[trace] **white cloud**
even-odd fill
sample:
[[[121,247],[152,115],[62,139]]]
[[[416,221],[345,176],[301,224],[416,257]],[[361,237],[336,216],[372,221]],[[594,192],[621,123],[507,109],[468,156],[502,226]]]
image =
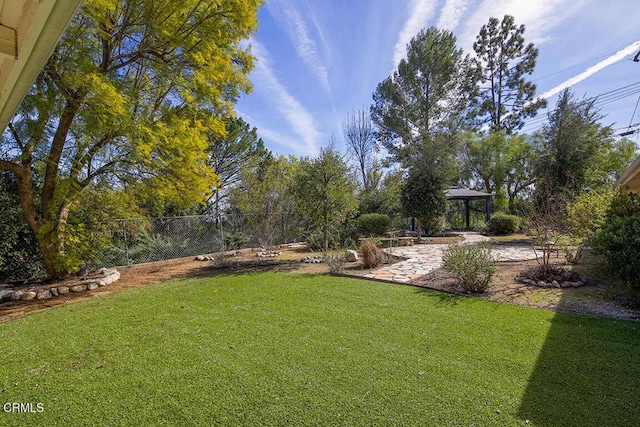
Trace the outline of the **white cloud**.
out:
[[[291,128],[302,140],[304,147],[300,147],[300,143],[296,143],[289,139],[275,139],[274,142],[293,147],[300,151],[307,153],[316,153],[321,134],[316,128],[313,117],[295,97],[291,95],[278,79],[271,66],[271,61],[268,52],[258,41],[251,40],[252,52],[257,58],[255,68],[251,75],[256,92],[263,92],[264,97],[269,102],[273,104],[275,109],[282,115],[289,124]],[[266,133],[264,128],[260,128],[262,133]]]
[[[450,31],[454,31],[458,25],[462,16],[463,16],[469,5],[467,0],[447,0],[441,10],[439,19],[436,25],[439,28],[446,29]]]
[[[494,17],[500,20],[506,15],[514,16],[516,25],[526,25],[525,38],[526,43],[532,42],[537,46],[547,41],[552,28],[566,20],[568,16],[572,14],[584,4],[584,0],[556,0],[534,1],[510,0],[484,0],[465,21],[465,25],[458,38],[459,44],[466,52],[471,52],[473,44],[482,26],[488,23],[490,17]]]
[[[410,41],[420,30],[424,28],[431,17],[433,13],[436,1],[431,0],[413,0],[410,8],[409,17],[398,36],[398,37],[393,54],[393,67],[395,68],[406,55],[406,46]]]
[[[288,0],[274,0],[267,3],[268,8],[272,16],[283,25],[290,40],[294,46],[297,53],[316,76],[327,93],[331,92],[327,69],[320,58],[318,51],[317,44],[311,36],[305,21],[293,4]]]
[[[622,49],[612,55],[592,66],[583,72],[552,88],[540,95],[540,98],[549,98],[565,89],[570,87],[586,79],[592,75],[636,52],[640,47],[640,39]]]

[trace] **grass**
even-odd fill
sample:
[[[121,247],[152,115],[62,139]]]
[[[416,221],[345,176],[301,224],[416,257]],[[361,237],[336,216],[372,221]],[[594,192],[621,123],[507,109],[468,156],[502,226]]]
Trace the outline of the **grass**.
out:
[[[45,425],[50,426],[105,425],[115,426],[204,425],[280,426],[285,425],[408,425],[475,425],[484,426],[527,425],[625,425],[640,418],[637,396],[640,389],[639,323],[571,315],[464,298],[413,288],[347,278],[276,273],[248,273],[178,281],[142,288],[34,314],[0,324],[0,402],[43,403],[43,413],[0,413],[0,425]]]

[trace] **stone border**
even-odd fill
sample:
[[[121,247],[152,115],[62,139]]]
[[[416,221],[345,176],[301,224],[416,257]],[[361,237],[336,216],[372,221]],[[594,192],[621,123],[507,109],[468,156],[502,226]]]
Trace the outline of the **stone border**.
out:
[[[57,286],[39,290],[35,287],[30,287],[23,290],[0,290],[0,302],[12,301],[14,302],[19,301],[42,300],[56,297],[67,294],[71,292],[78,293],[86,291],[91,291],[103,287],[116,281],[120,278],[120,273],[114,268],[109,269],[103,268],[97,271],[104,277],[94,280],[92,279],[81,283]]]
[[[524,277],[520,276],[516,276],[514,280],[519,283],[545,288],[575,288],[580,287],[585,285],[585,282],[580,280],[578,281],[564,281],[560,282],[556,281],[550,282],[538,281]]]

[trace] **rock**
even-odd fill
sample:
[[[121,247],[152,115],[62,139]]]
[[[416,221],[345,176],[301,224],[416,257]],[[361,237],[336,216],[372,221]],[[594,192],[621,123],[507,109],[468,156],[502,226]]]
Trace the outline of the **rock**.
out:
[[[43,299],[50,299],[52,296],[52,294],[50,290],[43,290],[36,293],[36,299],[40,300]]]
[[[79,285],[72,286],[70,289],[71,292],[77,292],[75,293],[86,291],[87,289],[87,285],[83,284],[79,284]]]
[[[13,290],[6,289],[2,289],[1,291],[0,289],[0,301],[6,301],[10,299],[11,295],[13,292]]]
[[[120,278],[120,274],[117,270],[113,270],[111,274],[107,276],[105,276],[102,280],[106,285],[110,284],[116,281]]]
[[[199,255],[195,257],[195,260],[198,261],[203,261],[207,260],[207,257],[200,255]]]
[[[27,291],[23,293],[20,299],[24,301],[31,300],[32,300],[37,297],[35,296],[37,295],[36,292],[32,291]]]
[[[91,282],[87,284],[87,289],[90,290],[94,290],[98,288],[98,284],[95,282]]]
[[[59,287],[58,288],[58,293],[61,295],[69,293],[69,288],[66,286],[61,286]]]
[[[354,250],[346,250],[345,254],[345,258],[347,262],[354,262],[358,261],[358,255],[356,251]]]
[[[20,290],[16,290],[15,292],[14,290],[10,296],[11,301],[19,301],[21,298],[24,292]]]
[[[51,288],[50,290],[52,297],[57,297],[59,294],[59,292],[57,288]]]
[[[554,280],[553,280],[551,284],[554,286],[552,287],[560,288],[561,286],[561,285],[558,281]]]
[[[102,268],[97,272],[103,276],[107,276],[112,274],[117,271],[115,268],[108,268],[110,269],[104,268]]]
[[[96,283],[99,287],[103,287],[106,286],[106,282],[105,284],[104,280],[97,280]]]
[[[543,281],[538,281],[537,284],[537,286],[543,287],[547,287],[547,283]]]

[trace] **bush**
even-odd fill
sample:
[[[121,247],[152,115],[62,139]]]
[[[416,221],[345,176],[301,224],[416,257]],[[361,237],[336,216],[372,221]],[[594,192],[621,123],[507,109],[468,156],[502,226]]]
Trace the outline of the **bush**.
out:
[[[375,268],[382,264],[384,260],[384,255],[382,251],[373,243],[365,240],[361,247],[362,257],[365,268]]]
[[[512,234],[520,229],[520,226],[522,222],[521,218],[517,216],[499,212],[492,215],[487,225],[487,230],[492,233],[500,235],[508,234]]]
[[[640,252],[640,214],[630,216],[609,218],[605,223],[601,231],[594,241],[594,248],[598,252],[604,255],[606,262],[608,268],[622,279],[634,289],[640,290],[640,257],[637,256]]]
[[[490,285],[491,280],[496,272],[496,259],[492,256],[489,244],[482,244],[480,245],[450,245],[444,254],[443,259],[444,267],[453,272],[458,276],[458,282],[466,292],[484,292]]]
[[[595,251],[604,255],[608,268],[633,288],[640,291],[640,259],[638,255],[640,251],[640,194],[617,192],[613,197],[609,206],[606,217],[600,231],[594,239],[593,246]]]
[[[607,213],[611,205],[614,194],[613,190],[594,190],[590,192],[581,194],[571,203],[567,207],[569,226],[569,232],[570,236],[578,241],[581,246],[587,246],[591,245],[592,241],[601,229],[607,217]]]
[[[389,229],[391,221],[389,216],[384,214],[374,213],[370,213],[362,215],[356,220],[359,232],[364,235],[371,236],[378,235],[376,236],[383,235]]]
[[[424,234],[429,235],[435,235],[441,233],[446,227],[446,218],[442,215],[435,215],[437,216],[421,217],[421,227]]]
[[[326,254],[324,257],[324,261],[328,268],[330,274],[339,274],[343,272],[346,261],[344,257],[339,255],[332,255]]]
[[[246,234],[240,231],[235,231],[225,235],[225,247],[229,250],[241,249],[250,241],[250,237]]]

